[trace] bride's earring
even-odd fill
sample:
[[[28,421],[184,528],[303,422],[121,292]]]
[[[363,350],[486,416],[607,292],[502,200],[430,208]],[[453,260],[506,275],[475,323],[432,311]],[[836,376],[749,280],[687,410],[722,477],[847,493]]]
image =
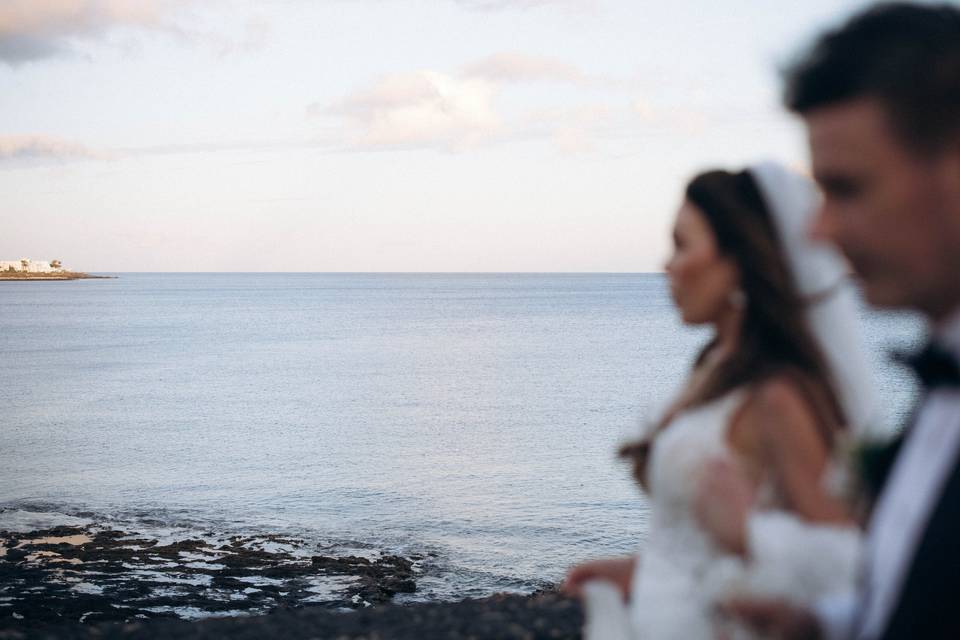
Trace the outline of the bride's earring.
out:
[[[746,294],[739,287],[731,292],[728,297],[728,302],[733,309],[741,310],[746,307],[747,299]]]

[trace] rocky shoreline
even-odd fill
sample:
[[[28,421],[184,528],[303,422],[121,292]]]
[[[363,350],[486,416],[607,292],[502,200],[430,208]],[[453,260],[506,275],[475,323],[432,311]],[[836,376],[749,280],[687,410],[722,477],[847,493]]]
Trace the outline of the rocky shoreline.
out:
[[[88,525],[55,527],[27,532],[0,531],[0,638],[213,638],[217,637],[354,638],[487,637],[518,638],[578,638],[582,621],[578,604],[550,592],[531,596],[509,595],[450,603],[390,604],[396,594],[415,592],[424,556],[403,557],[376,552],[338,557],[319,554],[301,539],[274,535],[216,536],[212,533],[182,539],[158,540],[119,530]]]
[[[241,640],[260,640],[266,638],[283,638],[287,640],[420,640],[424,638],[469,639],[494,638],[508,640],[576,640],[580,638],[583,619],[580,604],[555,594],[502,595],[449,603],[387,604],[347,613],[312,608],[280,609],[266,616],[215,618],[195,621],[171,620],[150,620],[127,623],[102,623],[94,625],[46,625],[34,628],[16,627],[0,628],[0,640],[128,640],[132,639],[211,640],[221,638]]]

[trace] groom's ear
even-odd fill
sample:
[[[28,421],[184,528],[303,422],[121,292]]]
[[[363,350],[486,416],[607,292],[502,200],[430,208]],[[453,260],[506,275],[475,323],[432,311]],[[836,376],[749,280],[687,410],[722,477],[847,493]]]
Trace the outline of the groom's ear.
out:
[[[941,201],[941,215],[940,228],[946,247],[953,247],[954,255],[952,259],[953,269],[960,269],[960,255],[957,255],[957,248],[960,248],[960,135],[957,135],[951,144],[945,146],[936,164],[938,197]]]
[[[960,225],[960,134],[958,134],[950,144],[946,145],[937,160],[937,174],[938,182],[941,188],[941,192],[950,215],[955,219],[957,224]]]

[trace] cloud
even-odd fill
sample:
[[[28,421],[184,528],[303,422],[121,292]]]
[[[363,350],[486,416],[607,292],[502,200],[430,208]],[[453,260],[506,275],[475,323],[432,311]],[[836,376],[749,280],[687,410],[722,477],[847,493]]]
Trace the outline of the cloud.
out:
[[[505,52],[492,55],[468,66],[464,70],[465,76],[485,79],[494,82],[514,82],[547,81],[563,82],[584,85],[592,82],[585,74],[575,67],[552,58],[528,55],[515,52]]]
[[[619,89],[617,83],[589,76],[576,67],[554,58],[511,52],[500,52],[466,65],[457,73],[424,70],[390,75],[331,104],[316,103],[308,107],[308,116],[331,116],[345,120],[355,129],[351,144],[353,148],[379,148],[418,147],[457,151],[489,142],[552,136],[522,117],[509,118],[497,110],[496,100],[509,85],[549,81],[578,86],[600,86]],[[584,117],[577,114],[575,125],[565,127],[563,147],[585,149],[588,143],[573,141],[584,126]]]
[[[632,111],[639,121],[647,126],[670,130],[690,135],[701,134],[707,127],[707,115],[700,110],[681,105],[662,106],[656,107],[644,100],[635,100],[632,106]]]
[[[8,0],[0,5],[0,59],[13,64],[70,53],[74,39],[94,38],[102,36],[114,26],[127,26],[156,28],[161,25],[161,12],[167,3],[156,0],[133,1],[129,0]]]
[[[596,150],[599,136],[604,129],[610,126],[615,115],[610,108],[604,105],[595,105],[576,108],[561,115],[553,133],[553,138],[559,149],[567,153],[586,153]]]
[[[3,0],[0,4],[0,61],[13,65],[55,57],[75,54],[78,44],[106,39],[116,29],[130,29],[163,33],[182,40],[207,44],[222,54],[259,47],[262,43],[268,27],[263,20],[255,18],[248,21],[239,35],[227,36],[217,32],[205,32],[183,26],[177,19],[185,8],[205,6],[195,0]]]
[[[518,139],[539,139],[552,141],[559,151],[570,154],[580,154],[598,151],[608,142],[618,139],[627,129],[627,116],[633,117],[623,107],[596,103],[566,107],[539,109],[527,112],[514,123],[513,134]]]
[[[93,31],[115,24],[151,25],[158,23],[162,7],[172,5],[170,0],[6,0],[0,7],[0,34],[48,34]]]
[[[5,35],[0,32],[0,60],[14,65],[32,60],[56,56],[64,52],[63,46],[55,42],[34,37],[18,35]]]
[[[359,132],[353,142],[361,147],[428,147],[457,150],[475,145],[497,134],[504,124],[492,106],[497,86],[483,79],[466,77],[456,77],[433,71],[418,71],[385,77],[373,86],[354,93],[326,108],[315,104],[308,110],[313,114],[327,114],[346,118],[357,126]]]
[[[101,158],[103,155],[81,144],[53,137],[41,135],[0,135],[0,161],[22,159],[63,159],[86,158]]]
[[[456,4],[468,9],[484,11],[517,10],[526,10],[544,8],[557,8],[579,10],[593,10],[596,4],[595,0],[455,0]]]

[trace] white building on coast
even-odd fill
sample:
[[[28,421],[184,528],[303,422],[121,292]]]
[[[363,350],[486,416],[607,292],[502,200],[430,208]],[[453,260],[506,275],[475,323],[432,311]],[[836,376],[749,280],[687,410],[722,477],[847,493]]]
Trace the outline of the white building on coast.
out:
[[[0,261],[0,272],[7,272],[11,271],[18,272],[41,273],[58,273],[64,270],[59,260],[45,261],[38,261],[25,258],[15,261]]]

